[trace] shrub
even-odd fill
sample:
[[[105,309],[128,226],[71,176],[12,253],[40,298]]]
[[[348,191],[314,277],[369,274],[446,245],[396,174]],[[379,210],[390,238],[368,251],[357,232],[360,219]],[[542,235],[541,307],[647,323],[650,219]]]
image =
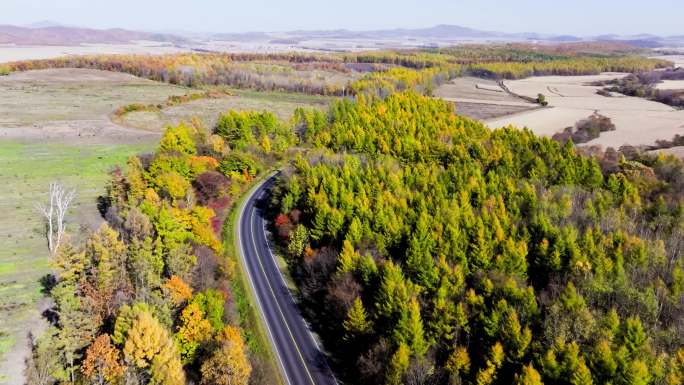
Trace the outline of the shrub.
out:
[[[238,175],[243,175],[249,178],[256,176],[261,169],[261,166],[256,159],[248,154],[240,152],[233,152],[222,161],[220,163],[218,168],[225,176],[232,177]]]
[[[543,94],[539,93],[537,97],[537,103],[543,106],[547,106],[548,105],[548,101],[546,101],[545,97]]]
[[[211,171],[200,174],[192,183],[195,189],[197,201],[199,204],[204,205],[225,195],[228,191],[230,186],[230,182],[223,173],[214,171]]]

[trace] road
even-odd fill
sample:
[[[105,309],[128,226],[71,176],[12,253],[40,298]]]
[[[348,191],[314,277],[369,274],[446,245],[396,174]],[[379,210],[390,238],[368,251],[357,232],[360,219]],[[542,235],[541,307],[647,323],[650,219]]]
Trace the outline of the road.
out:
[[[263,213],[258,204],[266,195],[268,190],[276,180],[274,175],[253,189],[239,210],[237,236],[241,257],[246,268],[250,285],[256,298],[259,311],[264,322],[279,365],[287,385],[335,385],[336,381],[317,343],[306,322],[302,317],[279,269],[267,237]]]

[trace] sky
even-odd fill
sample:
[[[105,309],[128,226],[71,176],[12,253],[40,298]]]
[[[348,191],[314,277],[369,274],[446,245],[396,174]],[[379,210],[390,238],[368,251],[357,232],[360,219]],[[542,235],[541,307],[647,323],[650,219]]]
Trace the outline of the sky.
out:
[[[649,33],[663,35],[684,35],[684,0],[414,0],[155,0],[0,0],[0,24],[24,25],[45,20],[76,26],[103,28],[117,27],[137,30],[175,32],[229,32],[306,30],[342,28],[356,30],[427,27],[439,24],[454,24],[478,29],[508,32],[531,32],[587,36],[607,33],[626,34]]]

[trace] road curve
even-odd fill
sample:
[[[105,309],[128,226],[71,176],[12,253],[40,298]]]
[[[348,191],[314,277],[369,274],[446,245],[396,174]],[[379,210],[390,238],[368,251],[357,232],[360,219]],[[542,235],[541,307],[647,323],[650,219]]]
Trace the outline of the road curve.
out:
[[[243,261],[251,288],[257,302],[258,309],[267,329],[268,335],[285,381],[287,385],[336,385],[336,381],[321,351],[306,322],[301,315],[280,271],[266,235],[265,219],[259,204],[275,181],[275,173],[256,187],[249,193],[239,210],[238,217],[237,239],[239,243],[239,254]]]

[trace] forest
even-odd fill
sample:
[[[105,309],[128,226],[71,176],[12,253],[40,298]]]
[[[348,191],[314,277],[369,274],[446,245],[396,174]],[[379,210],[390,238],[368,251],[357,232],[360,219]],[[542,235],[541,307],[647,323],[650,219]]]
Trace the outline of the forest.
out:
[[[562,144],[513,127],[491,131],[478,122],[454,115],[450,104],[408,92],[335,103],[326,119],[304,118],[304,135],[318,151],[296,158],[272,193],[273,230],[281,244],[311,322],[326,341],[338,373],[353,384],[679,384],[684,381],[683,310],[682,248],[684,165],[673,157],[647,157],[629,160],[613,151],[592,158],[576,152],[571,140]]]
[[[385,95],[396,90],[401,91],[419,84],[424,92],[429,92],[445,81],[461,75],[470,75],[500,79],[516,79],[532,76],[597,74],[601,72],[644,72],[671,65],[667,61],[645,58],[633,50],[609,50],[600,56],[592,52],[598,47],[570,46],[549,47],[537,53],[526,45],[506,45],[490,47],[456,48],[437,50],[403,50],[347,54],[252,54],[206,53],[153,55],[112,55],[76,56],[44,60],[33,60],[8,63],[8,72],[52,68],[83,68],[122,72],[147,79],[191,87],[227,86],[235,88],[262,91],[284,91],[318,95],[347,96],[369,91]]]

